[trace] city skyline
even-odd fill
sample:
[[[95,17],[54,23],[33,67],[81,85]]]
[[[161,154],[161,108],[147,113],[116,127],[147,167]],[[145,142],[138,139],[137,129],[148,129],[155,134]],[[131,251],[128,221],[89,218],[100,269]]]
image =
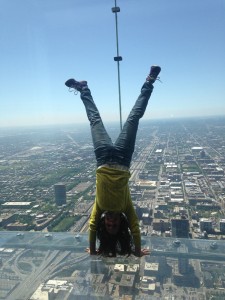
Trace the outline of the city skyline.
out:
[[[113,59],[116,54],[116,42],[115,17],[111,10],[115,3],[114,1],[68,0],[62,2],[58,0],[45,2],[25,0],[19,3],[14,0],[1,0],[2,13],[0,18],[2,42],[0,63],[2,71],[0,77],[2,85],[0,94],[2,101],[0,116],[0,127],[44,125],[78,123],[87,123],[85,111],[79,97],[68,92],[64,84],[67,79],[73,77],[79,80],[87,80],[104,121],[119,121],[119,113],[117,75],[117,66]],[[225,25],[225,5],[222,0],[210,1],[211,0],[181,2],[177,0],[167,1],[132,0],[128,1],[118,0],[117,4],[122,11],[118,14],[119,38],[119,54],[124,58],[120,64],[121,80],[122,118],[124,122],[136,98],[152,64],[159,64],[162,68],[161,76],[162,83],[157,82],[144,119],[161,119],[203,116],[215,116],[224,115],[225,110],[224,63],[225,42],[223,38]]]
[[[131,175],[129,181],[131,196],[139,221],[142,245],[150,250],[151,254],[142,257],[137,269],[134,264],[139,258],[132,256],[103,257],[99,255],[96,260],[87,253],[89,220],[96,193],[95,161],[90,133],[87,128],[61,127],[6,131],[1,137],[0,176],[0,231],[0,263],[1,269],[0,298],[9,299],[35,299],[52,295],[53,284],[57,285],[57,294],[61,299],[93,296],[93,286],[95,297],[101,296],[115,298],[115,292],[128,295],[135,299],[150,298],[165,298],[173,293],[178,299],[189,297],[205,300],[219,294],[224,297],[224,282],[225,196],[225,142],[224,138],[225,118],[220,118],[183,120],[178,122],[172,121],[153,121],[140,124],[134,153],[130,171]],[[55,187],[63,187],[60,201],[56,201]],[[107,289],[109,282],[114,288]],[[62,204],[62,193],[66,197]],[[115,126],[110,129],[115,134]]]

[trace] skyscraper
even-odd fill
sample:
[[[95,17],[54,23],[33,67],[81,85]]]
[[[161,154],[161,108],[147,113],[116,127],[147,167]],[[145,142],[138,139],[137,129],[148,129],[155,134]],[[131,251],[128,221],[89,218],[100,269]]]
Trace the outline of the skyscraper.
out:
[[[60,184],[56,184],[54,185],[55,197],[55,201],[58,206],[60,206],[64,204],[66,204],[66,188],[65,184],[59,183]]]
[[[172,233],[172,237],[183,238],[189,238],[189,221],[188,219],[180,218],[178,219],[172,219],[171,221]]]
[[[172,236],[178,238],[189,238],[189,220],[184,217],[180,217],[179,219],[172,219],[171,222],[172,232]],[[189,260],[187,257],[183,257],[187,250],[188,251],[185,246],[181,247],[179,247],[177,251],[182,255],[178,255],[178,267],[179,273],[183,275],[187,275],[189,271],[190,267],[189,266]]]

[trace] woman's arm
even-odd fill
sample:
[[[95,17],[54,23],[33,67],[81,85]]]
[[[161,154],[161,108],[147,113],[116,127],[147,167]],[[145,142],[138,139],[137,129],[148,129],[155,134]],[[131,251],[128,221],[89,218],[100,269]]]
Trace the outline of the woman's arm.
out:
[[[142,248],[135,247],[135,250],[134,255],[138,257],[143,257],[141,256],[149,255],[150,254],[150,250],[145,248],[141,249]]]
[[[131,198],[130,197],[127,208],[126,213],[125,213],[128,219],[129,226],[133,237],[135,248],[134,255],[140,257],[144,256],[145,255],[149,255],[150,253],[150,251],[149,250],[145,248],[141,249],[141,237],[140,233],[139,220],[135,211]]]
[[[95,201],[90,218],[89,223],[89,251],[91,255],[93,255],[97,254],[96,247],[96,235],[97,225],[101,216],[101,212],[102,213],[97,204],[97,203],[96,199]]]
[[[131,233],[133,237],[135,248],[135,255],[139,256],[141,249],[141,238],[139,224],[139,220],[136,213],[132,202],[130,198],[129,200],[125,214],[126,214],[131,232]]]

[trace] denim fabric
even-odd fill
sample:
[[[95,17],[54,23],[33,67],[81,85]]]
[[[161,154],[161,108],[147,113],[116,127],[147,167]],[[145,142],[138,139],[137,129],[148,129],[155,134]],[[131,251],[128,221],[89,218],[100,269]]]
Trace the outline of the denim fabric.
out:
[[[138,128],[139,120],[143,116],[153,89],[153,85],[149,82],[145,82],[141,89],[141,93],[135,103],[115,143],[113,144],[111,139],[108,134],[105,128],[98,110],[94,102],[90,91],[88,87],[84,87],[81,92],[81,98],[84,104],[91,128],[92,140],[93,140],[94,150],[97,162],[97,167],[104,164],[119,164],[128,167],[130,166],[131,161],[135,146],[136,136]]]

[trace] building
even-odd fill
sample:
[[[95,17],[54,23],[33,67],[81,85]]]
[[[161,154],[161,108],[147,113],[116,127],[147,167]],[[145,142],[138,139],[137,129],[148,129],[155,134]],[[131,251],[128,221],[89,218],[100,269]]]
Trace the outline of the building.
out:
[[[201,151],[203,151],[203,147],[192,147],[191,150],[193,154],[200,154]]]
[[[211,233],[213,231],[212,220],[205,218],[201,218],[200,221],[200,228],[201,232],[206,231],[207,233]]]
[[[13,209],[26,209],[31,208],[32,202],[28,201],[30,202],[13,201],[11,202],[4,202],[6,203],[2,204],[2,208]]]
[[[159,263],[151,263],[145,262],[144,272],[144,276],[157,277],[159,270]]]
[[[184,275],[187,274],[188,274],[190,268],[189,263],[189,259],[184,257],[179,257],[178,260],[178,267],[179,273]]]
[[[56,184],[54,185],[55,197],[55,201],[58,206],[60,206],[64,204],[66,204],[66,188],[65,184]]]
[[[106,268],[104,262],[103,264],[102,260],[98,259],[93,259],[92,261],[91,259],[90,270],[91,274],[104,274],[106,272]]]
[[[30,300],[41,299],[47,299],[51,300],[60,299],[68,299],[69,294],[70,295],[72,288],[66,280],[49,280],[45,283],[40,284],[40,285],[31,297]]]
[[[158,231],[164,232],[169,230],[170,228],[170,224],[169,220],[165,219],[154,219],[153,224],[153,230]]]
[[[219,224],[221,233],[225,233],[225,219],[220,219],[220,220]]]
[[[189,238],[189,221],[188,219],[180,218],[174,218],[176,219],[172,219],[171,221],[172,237],[183,238]]]
[[[172,219],[171,221],[172,237],[181,238],[189,238],[189,220],[183,217],[184,218],[180,218]],[[184,275],[188,274],[189,270],[189,259],[186,257],[178,257],[178,270],[180,274]],[[182,251],[179,247],[178,252],[185,252],[183,248]]]
[[[5,215],[2,217],[0,217],[0,226],[4,227],[5,226],[15,221],[17,215],[15,214],[8,214],[10,215]]]
[[[140,286],[140,288],[143,293],[154,294],[154,293],[156,289],[156,277],[143,276],[141,279]]]
[[[150,225],[152,220],[150,217],[149,213],[143,213],[142,216],[142,220],[144,225]]]

